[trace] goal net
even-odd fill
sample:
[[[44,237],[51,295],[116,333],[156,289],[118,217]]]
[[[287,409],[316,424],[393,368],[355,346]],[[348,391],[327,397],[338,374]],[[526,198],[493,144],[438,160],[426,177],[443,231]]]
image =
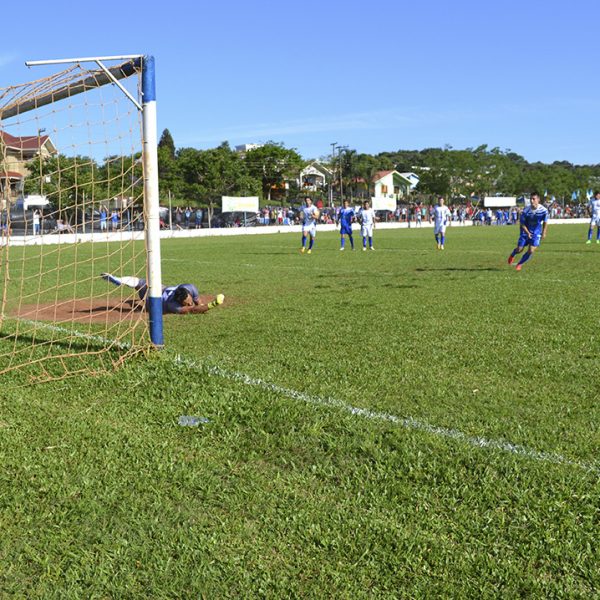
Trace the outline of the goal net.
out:
[[[147,278],[148,230],[156,227],[147,217],[155,209],[148,209],[148,171],[153,165],[144,154],[153,150],[144,136],[144,57],[130,57],[115,64],[111,57],[102,59],[78,59],[66,68],[50,64],[35,67],[49,74],[35,81],[0,89],[0,278],[2,289],[0,320],[0,371],[5,381],[40,381],[84,373],[99,373],[115,367],[132,355],[150,347],[147,305],[131,288],[114,286],[100,276],[105,273]],[[154,290],[160,283],[160,268],[154,275]],[[148,137],[153,143],[156,132]]]

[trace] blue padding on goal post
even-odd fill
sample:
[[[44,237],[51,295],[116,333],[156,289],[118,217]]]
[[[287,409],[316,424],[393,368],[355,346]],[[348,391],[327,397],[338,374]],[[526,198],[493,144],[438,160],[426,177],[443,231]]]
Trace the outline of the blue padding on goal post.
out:
[[[156,101],[155,72],[155,61],[154,56],[148,55],[143,57],[142,78],[142,85],[143,103]]]
[[[149,314],[150,337],[152,342],[155,346],[164,346],[163,329],[162,298],[157,298],[149,297],[147,301],[147,306]]]

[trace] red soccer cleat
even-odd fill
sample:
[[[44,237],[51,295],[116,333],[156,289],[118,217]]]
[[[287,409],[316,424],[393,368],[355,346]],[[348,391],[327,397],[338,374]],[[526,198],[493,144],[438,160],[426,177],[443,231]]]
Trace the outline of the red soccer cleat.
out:
[[[516,268],[516,271],[521,271],[522,267],[522,265],[518,264]]]
[[[512,255],[510,255],[508,259],[508,264],[511,265],[514,261],[515,257]]]

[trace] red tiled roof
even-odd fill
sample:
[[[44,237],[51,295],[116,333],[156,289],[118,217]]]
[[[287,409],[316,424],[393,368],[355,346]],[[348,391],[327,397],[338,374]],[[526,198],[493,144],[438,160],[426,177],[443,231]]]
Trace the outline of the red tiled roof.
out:
[[[0,179],[23,179],[24,177],[25,176],[20,173],[11,171],[8,171],[4,172],[0,172]]]
[[[36,136],[13,136],[4,131],[0,131],[0,140],[8,147],[20,150],[38,150],[50,137],[46,135]]]
[[[394,170],[386,170],[377,172],[374,174],[373,179],[374,182],[379,180],[388,175],[394,172]]]

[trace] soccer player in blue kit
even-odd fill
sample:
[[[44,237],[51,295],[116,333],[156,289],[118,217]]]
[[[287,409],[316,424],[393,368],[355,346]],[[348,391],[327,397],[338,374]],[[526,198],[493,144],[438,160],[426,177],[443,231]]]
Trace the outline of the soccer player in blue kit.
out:
[[[338,219],[340,226],[341,246],[339,251],[343,251],[345,248],[345,235],[347,235],[351,245],[352,250],[354,250],[354,244],[352,232],[352,223],[355,218],[355,211],[350,205],[349,201],[345,199],[342,207],[339,212]]]
[[[182,284],[175,286],[163,287],[162,296],[162,306],[163,314],[193,314],[204,313],[217,306],[223,304],[224,299],[224,295],[220,294],[215,297],[215,299],[207,304],[202,304],[198,290],[193,284]],[[109,273],[103,273],[100,277],[116,286],[124,285],[137,291],[140,300],[145,301],[148,289],[146,280],[132,276],[127,276],[117,277]]]
[[[542,239],[546,238],[548,216],[548,212],[546,208],[540,204],[540,198],[538,193],[532,193],[530,197],[530,205],[525,208],[522,213],[520,219],[520,235],[516,247],[512,252],[508,259],[509,266],[514,262],[515,256],[521,253],[525,247],[529,247],[527,251],[521,258],[517,265],[516,270],[520,271],[524,263],[528,261],[539,246]]]

